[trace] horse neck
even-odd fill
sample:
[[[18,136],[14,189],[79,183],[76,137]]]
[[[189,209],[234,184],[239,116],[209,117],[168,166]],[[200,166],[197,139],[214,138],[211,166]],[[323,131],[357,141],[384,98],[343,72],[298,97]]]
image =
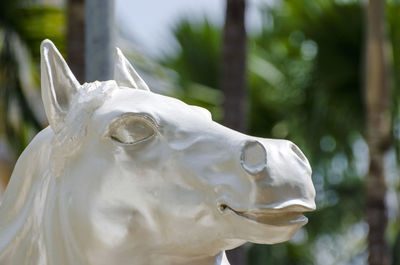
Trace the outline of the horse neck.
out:
[[[180,263],[175,263],[173,262],[169,264],[173,265],[230,265],[229,261],[228,261],[224,250],[216,256],[209,257],[197,259],[188,259],[187,261]],[[157,261],[155,261],[150,264],[157,264]],[[168,264],[163,261],[162,264]]]
[[[132,250],[131,254],[134,258],[127,259],[123,257],[123,254],[119,253],[117,254],[112,251],[101,251],[97,256],[92,258],[87,264],[93,265],[120,264],[146,265],[150,264],[157,265],[224,265],[230,265],[227,259],[224,250],[215,256],[199,257],[184,257],[172,255],[159,255],[156,250],[150,251],[151,252],[142,251],[135,253],[135,250]]]
[[[48,163],[50,155],[50,145],[53,135],[51,129],[47,128],[38,134],[32,141],[21,155],[17,162],[11,177],[10,182],[4,194],[0,203],[0,264],[23,264],[30,263],[26,257],[31,257],[31,261],[36,260],[42,264],[46,264],[41,261],[43,256],[44,237],[41,228],[43,220],[43,214],[47,189],[50,179],[50,172],[47,165],[42,163]]]
[[[196,265],[230,265],[230,264],[226,256],[226,255],[225,251],[221,251],[220,254],[214,257],[192,261],[189,262],[185,264]]]

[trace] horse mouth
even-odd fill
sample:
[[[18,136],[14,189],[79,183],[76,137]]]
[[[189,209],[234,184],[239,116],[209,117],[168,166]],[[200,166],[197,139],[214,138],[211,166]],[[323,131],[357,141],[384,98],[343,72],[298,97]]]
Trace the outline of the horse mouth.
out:
[[[219,207],[220,212],[224,213],[228,211],[238,216],[254,222],[267,225],[280,226],[300,225],[304,225],[308,222],[308,218],[303,215],[302,212],[292,210],[288,207],[283,209],[275,210],[277,209],[257,209],[241,211],[236,210],[225,204],[221,204]]]

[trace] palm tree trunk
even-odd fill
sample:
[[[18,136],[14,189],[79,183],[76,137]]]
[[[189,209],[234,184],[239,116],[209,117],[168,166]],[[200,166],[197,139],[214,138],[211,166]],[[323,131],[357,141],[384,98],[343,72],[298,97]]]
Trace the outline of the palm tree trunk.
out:
[[[67,24],[68,22],[67,31],[67,60],[70,67],[75,76],[80,83],[84,83],[85,79],[85,0],[68,0],[67,5]]]
[[[244,16],[245,16],[245,0],[227,0],[225,24],[224,29],[223,43],[222,82],[222,88],[224,95],[224,104],[223,102],[224,115],[223,122],[226,126],[236,130],[244,132],[246,127],[245,124],[245,110],[246,88],[246,76],[245,72],[246,64],[246,36]]]
[[[367,123],[367,138],[370,154],[370,160],[369,171],[366,182],[366,215],[369,226],[368,243],[369,256],[368,261],[370,265],[390,265],[390,253],[385,237],[385,233],[387,225],[387,209],[385,203],[386,187],[383,164],[383,157],[389,146],[390,140],[390,132],[391,124],[390,120],[389,103],[390,94],[389,87],[389,72],[387,56],[386,52],[388,47],[385,29],[384,0],[369,0],[367,8],[366,71],[365,75]]]
[[[222,90],[224,94],[224,99],[223,108],[224,112],[223,125],[239,131],[244,132],[246,128],[245,115],[246,91],[246,42],[245,19],[245,0],[226,0],[226,15],[225,20],[223,41],[222,83]],[[247,262],[243,246],[239,248],[226,252],[231,265],[243,265]]]

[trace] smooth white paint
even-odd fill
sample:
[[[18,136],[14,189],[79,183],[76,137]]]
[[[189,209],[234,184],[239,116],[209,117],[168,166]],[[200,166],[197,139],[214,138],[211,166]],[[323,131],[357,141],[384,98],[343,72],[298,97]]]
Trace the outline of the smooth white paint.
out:
[[[119,50],[115,52],[116,67],[115,80],[80,85],[53,44],[47,40],[42,43],[42,94],[46,112],[50,125],[36,136],[20,157],[0,206],[0,264],[15,265],[107,265],[111,264],[208,265],[229,265],[223,251],[248,242],[272,244],[287,240],[308,221],[301,212],[315,210],[315,192],[311,179],[311,168],[306,158],[294,144],[288,141],[258,138],[238,133],[212,121],[211,116],[205,109],[188,105],[176,99],[152,93]]]

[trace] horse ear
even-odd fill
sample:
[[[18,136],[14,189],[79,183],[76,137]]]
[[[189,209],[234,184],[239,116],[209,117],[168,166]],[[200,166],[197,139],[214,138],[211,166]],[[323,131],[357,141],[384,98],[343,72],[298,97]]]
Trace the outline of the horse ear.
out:
[[[41,45],[41,83],[42,99],[44,104],[46,115],[50,125],[55,132],[58,132],[63,125],[64,119],[71,106],[71,100],[74,94],[76,94],[80,85],[71,71],[63,58],[53,43],[49,40],[44,40]]]
[[[123,54],[119,48],[116,48],[114,57],[115,61],[114,70],[114,78],[118,85],[121,86],[129,87],[143,90],[150,91],[149,87],[147,85],[144,81],[138,74]]]

